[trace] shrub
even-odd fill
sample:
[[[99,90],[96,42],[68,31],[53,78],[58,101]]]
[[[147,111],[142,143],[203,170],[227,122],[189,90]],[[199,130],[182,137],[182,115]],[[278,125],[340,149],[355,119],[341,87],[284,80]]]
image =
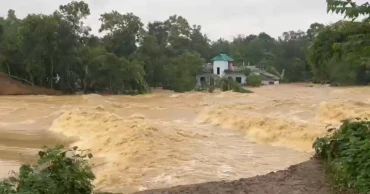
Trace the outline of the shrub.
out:
[[[193,87],[196,85],[196,81],[191,77],[190,77],[182,76],[184,77],[179,77],[174,80],[173,83],[172,88],[175,92],[182,93],[189,91],[190,91],[195,88]]]
[[[360,193],[370,193],[370,121],[361,121],[357,120],[355,121],[344,121],[338,129],[330,129],[335,131],[326,137],[318,138],[313,145],[317,156],[325,161],[327,164],[334,180],[341,190],[347,188],[356,190]]]
[[[210,93],[213,93],[216,88],[214,85],[210,85],[208,89],[209,94]]]
[[[194,91],[201,92],[207,91],[205,90],[208,89],[202,86],[198,86],[194,88]]]
[[[194,91],[201,92],[206,92],[213,93],[215,89],[215,86],[213,85],[211,85],[207,83],[202,83],[201,85],[194,88]]]
[[[24,194],[91,194],[93,190],[92,180],[96,179],[88,164],[88,159],[92,158],[92,154],[87,154],[86,151],[81,150],[77,150],[77,146],[69,150],[63,150],[63,146],[56,146],[55,148],[51,149],[46,148],[38,153],[39,157],[37,165],[33,166],[27,164],[20,167],[19,173],[1,182],[0,183],[0,193],[5,194],[11,194],[15,193]],[[72,154],[72,156],[68,157],[67,152]],[[81,154],[74,154],[77,152]]]
[[[245,76],[249,76],[252,72],[250,69],[246,68],[245,70],[244,68],[244,74]]]
[[[219,85],[222,91],[230,91],[242,93],[251,93],[253,92],[244,88],[239,84],[235,81],[231,79],[225,78],[221,78],[219,82]]]
[[[253,87],[258,87],[262,84],[262,80],[261,76],[254,74],[252,74],[248,76],[247,79],[247,84]]]

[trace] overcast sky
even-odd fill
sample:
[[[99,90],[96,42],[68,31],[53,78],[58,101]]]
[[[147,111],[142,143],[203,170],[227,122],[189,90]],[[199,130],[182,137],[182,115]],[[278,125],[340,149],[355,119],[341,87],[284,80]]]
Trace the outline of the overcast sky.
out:
[[[326,13],[326,0],[211,0],[108,0],[84,0],[90,4],[91,15],[86,21],[92,28],[96,34],[100,25],[99,18],[101,13],[108,12],[115,10],[123,13],[132,12],[141,18],[145,24],[149,21],[160,20],[162,21],[175,14],[184,16],[188,20],[190,24],[200,24],[203,28],[203,32],[207,34],[213,41],[221,37],[229,39],[239,34],[257,34],[261,32],[266,32],[272,36],[277,37],[281,35],[284,31],[301,29],[306,30],[311,23],[318,22],[326,24],[336,21],[343,17]],[[14,9],[18,17],[22,18],[31,13],[51,13],[58,8],[59,5],[66,4],[72,0],[0,0],[0,16],[5,16],[8,9]],[[363,2],[366,0],[359,0],[356,2]]]

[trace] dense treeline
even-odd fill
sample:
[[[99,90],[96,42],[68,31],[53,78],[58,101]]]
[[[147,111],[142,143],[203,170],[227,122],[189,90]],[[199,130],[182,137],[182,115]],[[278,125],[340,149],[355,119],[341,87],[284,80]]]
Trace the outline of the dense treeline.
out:
[[[314,80],[323,81],[329,81],[334,84],[343,85],[366,85],[370,83],[370,7],[369,3],[365,3],[362,5],[358,5],[352,1],[332,0],[328,0],[328,11],[344,14],[348,18],[352,19],[352,21],[340,21],[331,25],[324,27],[314,40],[309,50],[310,51],[308,57],[314,73]],[[355,21],[359,16],[363,17],[362,21]]]
[[[333,82],[340,84],[366,84],[370,82],[368,67],[369,42],[364,41],[360,43],[355,40],[369,40],[369,21],[359,22],[340,22],[327,26],[317,23],[312,24],[306,31],[291,31],[285,32],[277,40],[263,32],[257,35],[239,35],[231,41],[220,39],[212,42],[202,31],[201,25],[191,25],[185,18],[175,15],[164,21],[155,21],[144,25],[140,18],[131,13],[124,14],[114,11],[102,14],[100,18],[101,24],[100,32],[106,34],[101,37],[96,36],[91,33],[91,28],[82,22],[90,13],[89,7],[85,2],[74,2],[61,6],[52,15],[31,14],[22,19],[17,18],[14,10],[9,10],[7,17],[0,19],[0,71],[40,86],[73,92],[78,90],[102,92],[130,92],[135,91],[139,93],[149,92],[149,88],[160,86],[177,91],[187,91],[193,89],[195,84],[195,75],[202,69],[202,65],[218,54],[225,53],[233,57],[238,65],[247,64],[258,66],[281,77],[283,81],[290,82],[304,81]]]

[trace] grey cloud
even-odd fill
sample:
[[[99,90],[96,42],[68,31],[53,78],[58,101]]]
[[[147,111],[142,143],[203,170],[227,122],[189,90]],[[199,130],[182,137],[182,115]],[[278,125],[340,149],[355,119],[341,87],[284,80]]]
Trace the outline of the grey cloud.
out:
[[[284,31],[301,29],[304,30],[308,28],[311,23],[316,22],[327,23],[341,19],[342,16],[326,14],[326,0],[226,0],[133,0],[85,0],[91,6],[91,16],[87,19],[86,23],[92,26],[95,33],[100,25],[99,18],[100,14],[114,10],[121,12],[132,12],[142,18],[144,23],[156,20],[165,20],[171,15],[175,14],[184,16],[192,24],[197,24],[202,25],[204,32],[213,40],[223,37],[229,39],[239,34],[256,34],[263,31],[275,37],[281,35]],[[0,0],[0,16],[6,15],[8,9],[15,9],[18,16],[23,17],[30,13],[51,13],[58,8],[59,4],[67,4],[71,0]]]

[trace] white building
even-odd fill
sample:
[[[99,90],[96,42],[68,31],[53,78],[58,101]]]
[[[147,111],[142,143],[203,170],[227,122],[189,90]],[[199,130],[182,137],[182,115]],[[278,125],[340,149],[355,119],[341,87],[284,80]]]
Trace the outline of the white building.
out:
[[[202,85],[202,83],[206,83],[211,84],[211,77],[227,77],[233,80],[242,85],[247,85],[247,77],[244,72],[246,68],[250,69],[253,74],[261,75],[262,79],[262,84],[278,84],[280,79],[276,76],[258,68],[254,66],[236,67],[232,58],[225,54],[220,54],[212,59],[212,63],[206,65],[201,73],[196,76],[197,81],[197,85]]]
[[[202,73],[202,74],[197,75],[197,82],[199,86],[203,82],[210,83],[210,78],[214,76],[220,77],[227,77],[234,80],[239,83],[243,85],[246,84],[246,78],[247,78],[242,71],[237,71],[237,68],[233,65],[234,60],[232,58],[225,54],[220,54],[212,59],[212,63],[207,65]]]
[[[250,69],[250,70],[253,74],[260,75],[262,79],[262,85],[272,85],[279,84],[279,82],[280,78],[277,76],[266,71],[261,69],[254,66],[246,66],[244,67]]]

